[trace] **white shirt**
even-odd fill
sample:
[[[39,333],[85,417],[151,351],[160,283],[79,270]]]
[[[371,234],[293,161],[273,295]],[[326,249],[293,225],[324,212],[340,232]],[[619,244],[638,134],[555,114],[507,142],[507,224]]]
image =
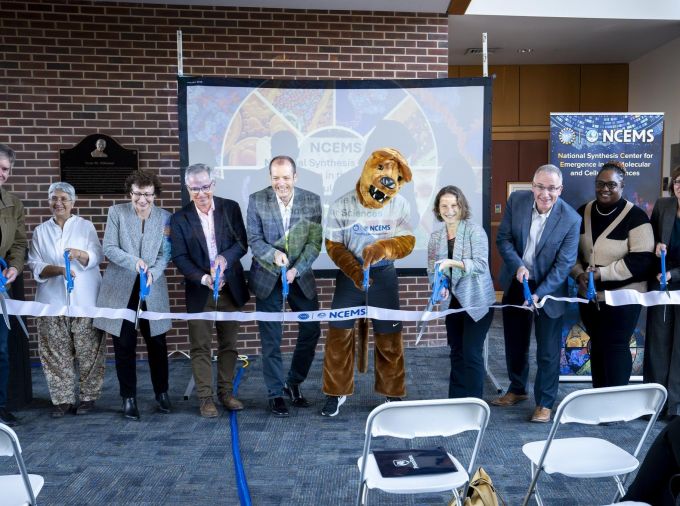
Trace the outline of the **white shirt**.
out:
[[[209,256],[211,267],[214,265],[217,254],[217,248],[214,221],[214,213],[215,209],[214,200],[211,200],[211,205],[207,213],[205,213],[196,208],[206,240]]]
[[[71,294],[71,305],[84,306],[95,306],[101,282],[99,266],[104,257],[102,247],[92,222],[74,215],[66,221],[62,230],[52,217],[34,229],[28,257],[28,264],[38,285],[34,301],[44,303],[66,304],[65,276],[41,278],[40,274],[47,265],[64,266],[64,250],[71,248],[86,251],[89,257],[88,263],[85,267],[75,259],[71,261],[71,270],[75,273],[74,288]]]
[[[413,234],[409,223],[410,215],[410,208],[408,203],[399,193],[390,199],[382,208],[374,209],[366,208],[360,204],[355,190],[352,190],[337,200],[330,206],[325,231],[325,237],[329,240],[343,244],[352,252],[357,259],[361,259],[364,247],[384,239]]]
[[[286,239],[285,242],[286,247],[285,248],[287,251],[287,238],[290,226],[290,221],[292,213],[294,196],[294,190],[293,193],[287,205],[280,199],[278,195],[276,196],[278,205],[280,211]]]
[[[539,213],[534,202],[532,210],[532,218],[529,235],[522,258],[524,265],[529,271],[529,278],[534,280],[533,267],[534,265],[535,251],[545,227],[548,218],[552,210],[552,208],[543,214]]]

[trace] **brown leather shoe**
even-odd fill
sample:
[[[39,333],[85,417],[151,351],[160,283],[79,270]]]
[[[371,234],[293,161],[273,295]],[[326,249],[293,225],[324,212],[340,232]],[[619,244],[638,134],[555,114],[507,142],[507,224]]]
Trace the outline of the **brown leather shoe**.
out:
[[[528,395],[521,394],[517,394],[510,392],[508,392],[502,396],[490,401],[489,404],[496,406],[506,407],[515,405],[520,402],[528,399]]]
[[[530,421],[536,423],[549,423],[551,420],[551,409],[539,406],[537,406],[534,411],[533,415],[531,416]]]
[[[200,399],[200,413],[202,417],[207,418],[213,418],[218,416],[218,412],[213,400],[210,396],[205,398]]]
[[[220,401],[224,407],[226,409],[230,411],[236,411],[243,410],[244,406],[242,402],[232,395],[230,394],[224,394],[220,396]]]

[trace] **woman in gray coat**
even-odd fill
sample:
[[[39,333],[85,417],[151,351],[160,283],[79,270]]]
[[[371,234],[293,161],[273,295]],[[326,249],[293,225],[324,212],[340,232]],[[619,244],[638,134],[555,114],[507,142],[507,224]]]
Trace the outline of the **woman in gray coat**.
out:
[[[112,206],[109,210],[102,249],[110,262],[105,271],[96,306],[115,309],[126,308],[136,311],[139,303],[140,271],[145,271],[150,292],[141,309],[158,312],[169,312],[169,302],[167,284],[164,272],[169,260],[167,240],[170,213],[153,205],[154,199],[161,191],[160,182],[155,175],[139,170],[130,175],[126,181],[126,191],[130,196],[131,202]],[[125,418],[139,420],[139,412],[136,401],[136,355],[137,333],[134,323],[120,319],[97,318],[94,323],[96,327],[110,333],[113,337],[116,367]],[[168,364],[166,338],[165,334],[171,327],[170,320],[151,321],[140,319],[139,325],[146,344],[152,383],[159,411],[163,413],[170,413],[171,406],[168,394]]]
[[[445,225],[432,233],[428,245],[428,273],[432,279],[435,267],[446,273],[450,281],[450,290],[444,289],[443,298],[451,296],[449,309],[467,308],[463,311],[446,316],[447,341],[451,349],[450,357],[451,363],[449,398],[473,397],[482,398],[485,373],[483,357],[484,342],[493,318],[493,309],[488,308],[495,303],[495,294],[489,269],[488,256],[488,238],[483,228],[470,220],[469,206],[463,193],[457,186],[446,186],[440,190],[435,198],[433,211],[437,220]]]

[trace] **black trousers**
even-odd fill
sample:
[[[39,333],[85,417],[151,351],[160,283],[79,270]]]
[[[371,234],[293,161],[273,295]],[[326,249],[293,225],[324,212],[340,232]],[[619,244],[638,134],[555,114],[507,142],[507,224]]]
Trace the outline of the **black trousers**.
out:
[[[136,361],[137,331],[133,322],[124,320],[121,329],[120,336],[113,336],[116,370],[120,388],[120,394],[122,398],[135,397],[137,384]],[[165,333],[154,336],[150,336],[150,328],[148,320],[139,319],[139,327],[146,344],[150,371],[153,388],[156,395],[167,392],[168,388],[168,363],[166,337]],[[137,278],[128,303],[127,308],[136,311],[139,299],[139,278]],[[142,309],[146,310],[144,302]]]
[[[594,388],[625,385],[629,383],[632,367],[632,358],[630,350],[630,340],[638,321],[641,309],[640,305],[609,306],[601,302],[599,312],[595,304],[579,304],[579,310],[582,321],[590,338],[590,357],[592,384]]]
[[[631,484],[622,500],[644,502],[656,506],[672,506],[676,504],[670,489],[670,482],[672,477],[680,472],[680,418],[676,418],[667,425],[659,434],[651,446],[641,465],[635,479]]]
[[[447,315],[445,321],[447,332],[447,340],[451,349],[450,358],[451,366],[448,398],[475,397],[482,399],[485,374],[483,355],[483,349],[488,330],[493,320],[493,309],[490,309],[486,315],[478,321],[473,320],[466,312],[461,312]],[[449,309],[458,309],[462,306],[453,295]]]

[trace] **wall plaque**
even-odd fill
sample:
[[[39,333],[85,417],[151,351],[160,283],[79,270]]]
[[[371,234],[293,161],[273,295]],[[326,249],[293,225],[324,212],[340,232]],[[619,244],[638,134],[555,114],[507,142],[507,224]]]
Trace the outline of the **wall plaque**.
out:
[[[60,160],[61,180],[72,184],[78,194],[125,194],[125,181],[128,175],[138,169],[138,150],[127,150],[112,138],[101,134],[93,134],[86,137],[72,148],[60,150]]]

